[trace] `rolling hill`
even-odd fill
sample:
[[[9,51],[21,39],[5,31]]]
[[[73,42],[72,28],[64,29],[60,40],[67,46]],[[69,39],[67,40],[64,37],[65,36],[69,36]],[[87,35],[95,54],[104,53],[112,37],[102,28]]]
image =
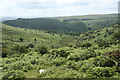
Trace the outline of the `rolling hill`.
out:
[[[2,78],[3,80],[10,79],[14,80],[15,79],[20,79],[24,80],[32,78],[38,79],[36,78],[76,78],[80,79],[85,78],[99,79],[103,78],[112,79],[118,79],[120,74],[120,57],[120,47],[119,45],[120,41],[119,36],[120,36],[119,32],[120,28],[118,26],[117,22],[112,22],[115,24],[110,24],[110,26],[107,24],[108,20],[114,20],[114,15],[102,15],[98,17],[98,15],[91,18],[89,17],[91,16],[84,16],[84,18],[82,18],[76,17],[80,19],[78,21],[65,19],[66,17],[54,19],[53,18],[47,19],[43,19],[39,18],[35,19],[24,19],[10,20],[0,24],[2,24],[2,63],[0,63],[0,68],[3,69],[3,74]],[[77,30],[81,22],[86,25],[88,21],[90,25],[97,25],[96,29],[91,26],[91,30],[81,32],[77,31],[75,35],[70,35],[73,33],[69,31],[73,30]],[[49,26],[51,30],[62,31],[66,29],[67,29],[69,34],[64,32],[62,33],[55,33],[50,31],[48,27]],[[40,27],[34,26],[36,27],[32,27],[37,24],[40,24],[45,25],[47,22],[47,27],[42,29],[37,29]],[[6,25],[7,22],[9,22],[13,25],[17,25],[19,23],[20,27]],[[57,24],[62,25],[68,25],[66,26],[59,26],[58,25],[59,29],[55,28]],[[102,24],[101,23],[105,25],[103,26],[98,26]],[[40,73],[39,72],[40,70],[44,71]],[[109,17],[110,19],[105,19],[106,17],[108,18]],[[73,25],[77,28],[74,29]],[[24,24],[28,25],[26,26],[26,28]],[[34,25],[33,24],[32,22],[34,22]],[[35,21],[37,20],[38,22]],[[32,24],[27,24],[30,23]],[[55,27],[50,27],[53,26]]]
[[[72,24],[68,22],[62,22],[58,20],[54,19],[41,18],[37,18],[35,19],[22,19],[10,20],[3,22],[5,24],[16,27],[27,28],[35,29],[48,30],[56,31],[61,32],[68,31],[66,32],[72,31],[77,32],[86,31],[87,29],[86,25],[85,24],[81,22],[77,22]]]
[[[95,15],[91,15],[77,16],[68,16],[62,17],[52,18],[55,19],[62,21],[64,21],[67,22],[65,21],[70,22],[79,22],[79,21],[84,23],[88,28],[97,29],[98,29],[111,26],[115,25],[118,21],[118,14],[99,14]]]
[[[33,19],[25,18],[19,18],[15,20],[9,20],[2,22],[5,24],[16,27],[25,28],[36,29],[47,30],[59,32],[71,32],[69,31],[78,32],[83,32],[87,30],[93,30],[102,28],[112,26],[116,24],[117,24],[118,19],[118,15],[116,14],[106,14],[104,15],[95,15],[79,16],[73,16],[61,17],[57,17],[51,18],[53,17],[45,18],[31,18]]]
[[[50,47],[54,46],[58,47],[56,46],[61,46],[59,42],[60,41],[62,40],[62,37],[66,37],[68,35],[64,35],[60,36],[59,34],[49,33],[46,31],[39,30],[33,29],[18,28],[10,26],[3,24],[2,25],[2,41],[3,45],[4,43],[12,46],[15,45],[19,44],[20,45],[28,45],[32,43],[33,44],[36,46],[43,44],[44,44]],[[20,41],[20,38],[24,39],[23,40],[23,42]]]

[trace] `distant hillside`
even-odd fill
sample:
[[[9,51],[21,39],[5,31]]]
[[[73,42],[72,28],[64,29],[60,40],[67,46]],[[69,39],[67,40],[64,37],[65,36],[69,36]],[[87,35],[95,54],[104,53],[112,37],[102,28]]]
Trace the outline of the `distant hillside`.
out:
[[[87,26],[82,22],[68,23],[70,22],[62,22],[59,20],[54,19],[42,18],[27,19],[18,18],[20,19],[13,20],[9,20],[2,23],[4,23],[11,26],[23,28],[25,28],[38,29],[45,30],[60,31],[60,32],[63,31],[61,32],[66,31],[81,32],[82,30],[82,32],[87,30]]]
[[[19,18],[15,20],[11,20],[5,21],[3,23],[11,26],[23,28],[38,29],[43,30],[47,30],[61,32],[72,32],[70,31],[77,32],[83,32],[87,30],[90,30],[99,29],[111,26],[116,25],[118,20],[118,15],[116,14],[102,14],[100,15],[93,15],[77,16],[71,16],[61,17],[57,17],[41,18],[35,18],[31,19],[27,18]]]
[[[62,17],[52,18],[55,19],[65,22],[83,22],[85,24],[87,24],[85,25],[89,28],[87,29],[98,29],[107,27],[115,25],[118,21],[118,14],[100,14],[96,15],[91,15],[77,16],[68,16]]]

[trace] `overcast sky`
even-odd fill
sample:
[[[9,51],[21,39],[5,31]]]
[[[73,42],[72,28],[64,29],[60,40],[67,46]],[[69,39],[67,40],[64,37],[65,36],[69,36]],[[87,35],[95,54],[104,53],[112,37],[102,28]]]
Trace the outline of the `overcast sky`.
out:
[[[102,14],[117,13],[118,11],[118,1],[120,0],[0,0],[0,16],[7,17],[47,17],[64,16],[80,15],[97,14]]]

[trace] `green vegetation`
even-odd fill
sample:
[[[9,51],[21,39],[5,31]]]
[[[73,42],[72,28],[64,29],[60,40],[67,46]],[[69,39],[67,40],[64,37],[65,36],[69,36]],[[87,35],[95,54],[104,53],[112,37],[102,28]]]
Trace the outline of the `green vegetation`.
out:
[[[67,22],[62,22],[58,20],[54,19],[41,18],[31,19],[26,19],[18,18],[20,19],[5,21],[6,22],[2,22],[11,26],[19,27],[24,28],[38,29],[45,30],[56,31],[61,32],[68,31],[66,32],[72,31],[77,32],[86,31],[87,29],[86,25],[84,23],[80,22],[71,23]]]
[[[38,47],[39,48],[35,50],[37,51],[41,54],[45,54],[48,53],[47,47],[44,45],[42,45]]]
[[[105,15],[95,15],[79,16],[61,17],[51,18],[53,17],[49,18],[36,18],[32,19],[26,18],[19,18],[15,20],[9,20],[2,23],[4,23],[11,26],[23,28],[27,28],[30,29],[28,28],[34,29],[47,30],[58,33],[60,32],[64,33],[63,32],[69,33],[67,32],[73,32],[70,34],[85,32],[87,30],[92,30],[99,29],[111,26],[114,26],[118,20],[118,15],[116,14],[107,14]]]
[[[45,29],[46,30],[32,29],[34,25],[31,25],[27,27],[26,27],[19,23],[20,26],[25,28],[20,28],[6,25],[6,24],[0,23],[1,24],[2,24],[2,63],[0,63],[1,70],[2,68],[3,70],[3,74],[2,79],[5,80],[9,80],[10,79],[15,80],[19,80],[19,79],[23,80],[27,78],[90,78],[94,79],[99,78],[106,78],[110,79],[114,78],[117,79],[120,74],[120,54],[119,41],[120,43],[119,36],[119,29],[118,24],[115,24],[110,26],[102,27],[99,24],[99,28],[93,29],[87,31],[81,32],[80,32],[76,30],[81,27],[77,26],[82,24],[78,21],[84,22],[91,21],[102,21],[110,19],[114,20],[115,15],[107,15],[107,18],[105,14],[100,16],[93,16],[89,17],[91,16],[75,17],[54,18],[46,19],[37,19],[41,21],[42,22],[46,21],[46,20],[51,22],[53,27],[50,27],[50,29],[55,29],[56,25],[61,26],[58,24],[62,23],[64,23],[70,26],[69,30],[67,27],[68,32],[58,32],[56,27],[56,32]],[[24,22],[24,21],[28,22],[32,20],[34,24],[39,23],[35,21],[36,19],[17,19],[18,20],[13,20],[14,22],[13,24],[17,25],[17,21]],[[75,30],[76,32],[72,32],[71,30]],[[41,69],[43,72],[39,73]],[[84,31],[84,28],[80,29]],[[96,27],[98,26],[95,22]],[[60,28],[63,29],[64,26]],[[77,19],[72,19],[75,18]],[[78,22],[75,21],[77,20]]]

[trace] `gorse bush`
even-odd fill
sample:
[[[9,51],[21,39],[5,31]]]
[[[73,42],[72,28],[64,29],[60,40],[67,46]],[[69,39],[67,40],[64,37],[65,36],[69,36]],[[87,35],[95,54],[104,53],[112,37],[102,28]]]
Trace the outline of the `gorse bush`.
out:
[[[3,44],[1,49],[2,51],[2,58],[4,58],[13,54],[15,53],[12,51],[12,47],[7,46],[9,45]]]
[[[76,67],[78,67],[78,70],[81,72],[86,72],[90,69],[95,67],[95,65],[93,63],[94,59],[93,61],[93,58],[91,59],[78,62],[77,63]]]
[[[120,31],[119,33],[120,29],[118,29],[118,31],[113,33],[112,38],[112,40],[116,40],[114,41],[118,40],[120,44]]]
[[[11,59],[5,58],[2,60],[3,64],[9,64],[13,62],[15,62],[19,60],[19,57],[15,57],[13,58],[9,58]]]
[[[94,67],[96,68],[92,68],[88,70],[87,74],[87,78],[105,78],[111,76],[112,74],[110,70],[110,68],[106,67],[102,68],[104,67]]]
[[[7,48],[2,48],[2,57],[4,58],[8,56],[6,55],[10,55],[12,53],[11,49]]]
[[[12,50],[21,54],[28,53],[30,51],[25,47],[27,46],[22,46],[16,45],[18,46],[14,46],[12,49]]]
[[[115,66],[117,66],[117,70],[116,71],[120,72],[120,51],[118,50],[114,50],[112,51],[107,52],[106,51],[105,56],[107,56],[112,59],[116,61],[118,65]]]
[[[106,51],[105,56],[107,56],[117,61],[117,62],[120,61],[120,51],[118,50],[115,50],[111,51],[107,52]]]
[[[86,50],[88,51],[83,52],[80,56],[81,56],[81,60],[86,60],[92,57],[96,57],[97,56],[95,51],[90,49]]]
[[[38,48],[34,51],[36,51],[40,54],[43,54],[48,53],[48,49],[45,45],[42,45],[38,46]]]
[[[50,53],[51,56],[52,54],[52,58],[55,58],[61,55],[59,55],[59,50],[52,50]]]
[[[30,59],[31,64],[34,64],[32,65],[36,64],[36,60],[34,59]]]
[[[34,48],[34,43],[33,45],[32,43],[28,45],[28,47],[33,48]]]
[[[23,38],[20,38],[20,41],[23,42]]]
[[[59,57],[57,56],[64,57],[66,58],[69,54],[69,52],[67,52],[64,50],[53,50],[53,51],[49,53],[52,55],[54,55],[54,57]]]
[[[25,75],[22,71],[16,70],[10,70],[6,72],[5,72],[2,78],[2,80],[24,80],[25,79]]]
[[[108,57],[104,56],[99,56],[94,58],[94,63],[96,66],[105,67],[112,67],[116,65],[116,62],[112,59]]]
[[[83,44],[82,47],[91,47],[93,45],[90,43],[85,43],[87,44]]]
[[[76,62],[71,60],[72,61],[68,61],[66,64],[67,68],[71,68],[76,69],[75,65],[76,67]]]
[[[67,58],[68,60],[72,60],[76,61],[81,60],[86,60],[92,57],[96,57],[97,55],[95,51],[90,49],[86,50],[88,51],[85,51],[82,53],[69,55]]]
[[[2,57],[4,58],[8,56],[12,56],[14,54],[25,54],[29,52],[29,51],[26,46],[23,46],[17,45],[13,47],[6,47],[2,48]]]
[[[7,71],[8,70],[20,70],[26,72],[28,71],[26,70],[30,70],[33,69],[33,68],[30,62],[24,61],[18,61],[18,62],[4,65],[3,70]]]
[[[68,60],[72,60],[76,61],[80,60],[80,56],[77,54],[73,54],[67,57]]]
[[[101,47],[105,47],[103,48],[110,47],[110,43],[107,42],[103,40],[101,40],[97,42],[98,46]]]
[[[80,43],[76,43],[76,46],[79,47],[87,47],[87,48],[92,46],[92,44],[90,43],[83,43],[85,44]]]
[[[60,66],[66,63],[66,62],[65,58],[56,58],[58,59],[53,59],[51,62],[54,64],[52,65],[59,66]]]
[[[59,53],[60,56],[62,57],[66,57],[70,54],[64,50],[60,50]]]

